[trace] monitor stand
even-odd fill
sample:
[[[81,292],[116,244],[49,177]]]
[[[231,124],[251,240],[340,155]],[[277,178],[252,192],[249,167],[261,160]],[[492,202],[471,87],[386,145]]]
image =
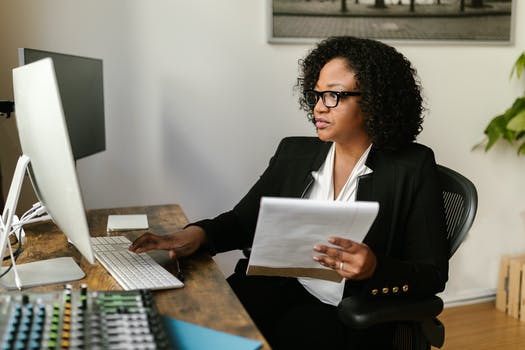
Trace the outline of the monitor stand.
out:
[[[27,288],[49,284],[62,283],[79,280],[85,277],[85,274],[71,257],[62,257],[29,263],[20,264],[16,264],[17,272],[22,283],[22,287]],[[8,290],[19,289],[16,283],[13,267],[4,277],[0,278],[0,285]],[[8,267],[3,267],[2,270],[3,272]]]
[[[48,284],[62,283],[81,279],[86,275],[71,257],[57,258],[22,264],[15,264],[7,274],[0,279],[0,285],[8,289],[18,289]],[[28,156],[22,154],[17,163],[10,188],[2,215],[0,225],[0,263],[2,260],[7,246],[8,234],[11,230],[14,214],[15,213],[24,177],[27,171],[30,161]],[[15,269],[19,277],[18,284],[15,277]],[[3,273],[7,267],[2,267],[0,269]]]

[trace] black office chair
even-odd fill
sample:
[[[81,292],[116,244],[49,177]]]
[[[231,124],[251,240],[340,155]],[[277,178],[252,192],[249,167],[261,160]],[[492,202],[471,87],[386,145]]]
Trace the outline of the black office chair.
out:
[[[344,324],[351,328],[358,329],[363,329],[386,322],[392,322],[396,324],[392,342],[394,349],[430,349],[431,345],[440,348],[444,342],[444,325],[436,318],[443,309],[443,301],[436,296],[421,298],[372,299],[364,297],[348,297],[343,299],[339,306],[339,315]],[[449,258],[453,255],[466,236],[474,220],[477,209],[477,191],[472,182],[460,174],[448,168],[438,165],[439,178],[442,184],[446,221],[447,234],[449,243]]]

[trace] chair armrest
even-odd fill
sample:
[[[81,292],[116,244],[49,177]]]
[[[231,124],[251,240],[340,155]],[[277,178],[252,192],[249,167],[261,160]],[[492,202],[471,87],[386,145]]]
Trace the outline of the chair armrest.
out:
[[[363,329],[378,324],[386,322],[413,321],[422,321],[426,319],[434,319],[443,309],[443,302],[439,297],[435,296],[420,298],[379,298],[361,297],[352,296],[343,299],[338,306],[338,312],[341,320],[347,327],[358,329]]]

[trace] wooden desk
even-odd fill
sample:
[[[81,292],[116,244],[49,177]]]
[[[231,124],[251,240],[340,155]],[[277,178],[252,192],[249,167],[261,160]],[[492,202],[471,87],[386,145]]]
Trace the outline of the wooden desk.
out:
[[[252,321],[227,283],[224,276],[208,253],[200,253],[181,261],[185,279],[185,288],[154,292],[156,303],[161,314],[221,331],[261,341],[264,349],[271,349]],[[87,283],[89,290],[117,290],[122,289],[106,270],[98,262],[91,266],[75,248],[67,243],[67,239],[53,223],[42,223],[25,229],[28,237],[27,249],[19,257],[19,263],[64,256],[72,256],[86,274],[86,278],[72,283],[74,289],[79,288],[81,283]],[[186,216],[178,205],[155,206],[92,210],[88,211],[88,219],[91,236],[106,235],[107,215],[112,214],[132,214],[147,213],[151,233],[163,234],[178,230],[188,223]],[[174,273],[175,265],[169,258],[167,252],[159,251],[151,254],[158,262]],[[55,290],[63,285],[51,285],[29,289],[33,291]],[[125,235],[132,240],[145,231],[115,233]]]

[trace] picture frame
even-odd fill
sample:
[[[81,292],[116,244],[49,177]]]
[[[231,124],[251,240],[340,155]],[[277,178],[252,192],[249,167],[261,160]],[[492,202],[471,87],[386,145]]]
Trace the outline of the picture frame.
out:
[[[330,36],[348,35],[384,41],[415,44],[422,43],[480,45],[511,45],[514,41],[514,28],[516,0],[267,0],[268,43],[313,43]]]

